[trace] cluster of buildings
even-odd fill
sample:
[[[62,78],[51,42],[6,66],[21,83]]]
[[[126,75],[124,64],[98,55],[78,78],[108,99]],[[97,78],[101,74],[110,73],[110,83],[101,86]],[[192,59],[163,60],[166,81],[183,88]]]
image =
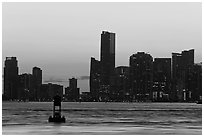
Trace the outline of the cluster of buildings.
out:
[[[37,67],[33,67],[32,72],[32,74],[25,73],[19,75],[18,68],[18,62],[16,58],[17,57],[6,57],[5,63],[4,72],[3,100],[22,101],[52,101],[54,96],[58,95],[64,98],[64,100],[69,101],[77,101],[79,98],[79,88],[77,88],[77,79],[73,78],[69,79],[70,85],[70,87],[65,88],[65,94],[63,94],[63,86],[61,85],[49,83],[47,84],[42,84],[42,71],[41,69]]]
[[[90,74],[90,92],[89,96],[90,101],[116,101],[139,102],[152,101],[189,102],[194,101],[201,100],[202,92],[202,64],[194,64],[194,49],[189,50],[185,50],[180,53],[172,53],[172,58],[153,58],[150,54],[143,52],[138,52],[130,56],[129,61],[129,66],[121,66],[115,67],[115,33],[103,31],[101,35],[101,48],[100,61],[92,57],[91,59]]]
[[[55,95],[60,95],[64,101],[96,101],[131,102],[174,102],[192,102],[201,100],[202,94],[202,64],[194,64],[194,49],[189,50],[185,50],[180,53],[172,53],[172,58],[153,58],[150,54],[143,52],[137,52],[129,57],[129,66],[121,66],[115,67],[115,34],[104,30],[101,35],[101,49],[100,60],[97,60],[91,56],[90,71],[90,92],[84,92],[80,93],[77,87],[77,79],[73,78],[69,79],[69,87],[65,87],[65,93],[63,93],[63,87],[64,86],[50,83],[46,84],[42,84],[42,70],[36,66],[32,70],[32,74],[18,74],[18,63],[16,57],[6,57],[4,71],[4,85],[3,100],[18,100],[41,101],[51,101]]]

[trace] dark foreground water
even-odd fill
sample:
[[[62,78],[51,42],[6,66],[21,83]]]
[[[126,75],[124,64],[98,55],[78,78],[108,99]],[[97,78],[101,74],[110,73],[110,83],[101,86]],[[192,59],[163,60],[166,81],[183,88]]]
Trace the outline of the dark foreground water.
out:
[[[90,103],[86,102],[80,103],[63,102],[62,105],[63,110],[62,115],[66,116],[66,123],[58,124],[48,123],[48,118],[52,113],[52,102],[19,102],[21,103],[13,102],[3,102],[2,109],[2,134],[39,134],[76,134],[80,135],[87,134],[95,134],[93,135],[102,134],[118,134],[122,135],[133,134],[139,135],[160,134],[165,134],[169,135],[174,134],[180,135],[186,134],[190,135],[195,134],[202,134],[202,106],[194,103],[102,103],[104,102],[96,103]]]

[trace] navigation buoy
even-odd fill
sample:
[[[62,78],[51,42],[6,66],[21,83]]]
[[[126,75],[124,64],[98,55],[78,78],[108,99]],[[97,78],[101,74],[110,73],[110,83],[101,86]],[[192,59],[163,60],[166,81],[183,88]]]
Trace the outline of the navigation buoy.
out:
[[[65,123],[66,120],[64,116],[61,116],[61,97],[57,95],[54,97],[53,112],[53,116],[50,116],[48,120],[49,122],[64,123]]]

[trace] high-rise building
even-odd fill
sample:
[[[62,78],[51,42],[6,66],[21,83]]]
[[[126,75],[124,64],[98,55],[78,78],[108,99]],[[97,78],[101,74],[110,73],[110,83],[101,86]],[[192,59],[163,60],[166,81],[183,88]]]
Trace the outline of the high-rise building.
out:
[[[102,84],[105,85],[110,85],[110,81],[111,77],[114,73],[115,65],[115,33],[107,32],[108,31],[103,31],[101,35],[101,59],[100,57],[101,65],[101,72]]]
[[[41,69],[37,67],[33,67],[32,72],[32,74],[35,79],[37,84],[40,85],[42,84],[42,70]]]
[[[185,101],[191,101],[196,102],[194,101],[202,100],[202,64],[194,64],[194,65],[188,68],[186,75],[187,75],[185,81],[186,85],[185,90],[186,91],[184,95],[185,95]]]
[[[25,73],[20,75],[19,76],[19,82],[18,95],[18,99],[26,101],[24,100],[34,100],[33,87],[33,76],[31,74],[27,74]]]
[[[177,101],[185,101],[185,97],[187,93],[188,92],[186,86],[187,88],[186,81],[187,77],[188,69],[194,65],[194,49],[190,49],[192,50],[185,50],[180,53],[172,53],[172,92],[173,90],[172,96],[172,100]]]
[[[71,79],[69,79],[69,87],[65,88],[65,96],[68,101],[78,101],[79,99],[79,94],[80,96],[79,89],[78,87],[77,89],[77,79],[73,78]]]
[[[158,101],[168,101],[171,93],[170,87],[171,81],[171,58],[155,58],[153,64],[153,100]]]
[[[4,94],[5,98],[10,99],[17,99],[18,97],[18,62],[16,58],[17,57],[6,57],[4,71]]]
[[[182,66],[184,69],[188,69],[189,66],[193,66],[194,64],[194,49],[190,49],[192,50],[186,50],[182,51],[181,56],[182,54]]]
[[[178,53],[172,53],[172,78],[175,79],[177,79],[182,76],[179,75],[181,75],[182,65],[182,54]]]
[[[89,82],[90,86],[90,92],[93,100],[98,100],[99,92],[99,90],[101,82],[101,68],[100,61],[96,60],[95,58],[91,57],[90,72],[90,78]]]
[[[73,78],[69,79],[69,87],[72,89],[76,89],[77,87],[77,79]]]
[[[131,96],[130,97],[129,85],[130,87],[129,82],[129,67],[127,66],[119,66],[115,68],[115,72],[114,81],[112,85],[113,85],[113,94],[114,100],[119,101],[129,101]]]
[[[151,55],[143,52],[137,52],[137,54],[132,54],[134,55],[130,56],[130,87],[133,95],[135,100],[139,101],[143,101],[152,99],[152,92],[153,74],[153,59]]]
[[[128,92],[128,86],[129,82],[128,84],[129,78],[129,67],[127,66],[119,66],[115,68],[115,79],[114,84],[116,85],[116,89],[121,90],[125,91],[123,92]]]
[[[40,89],[40,88],[42,84],[42,70],[41,69],[37,67],[33,67],[32,71],[33,79],[33,96],[34,100],[38,100],[39,99]]]
[[[110,89],[111,91],[112,87],[111,83],[113,82],[115,70],[115,33],[113,33],[106,31],[102,31],[101,38],[101,50],[100,61],[99,61],[92,57],[91,59],[90,76],[90,90],[92,98],[92,99],[96,101],[101,100],[108,100],[110,93]]]

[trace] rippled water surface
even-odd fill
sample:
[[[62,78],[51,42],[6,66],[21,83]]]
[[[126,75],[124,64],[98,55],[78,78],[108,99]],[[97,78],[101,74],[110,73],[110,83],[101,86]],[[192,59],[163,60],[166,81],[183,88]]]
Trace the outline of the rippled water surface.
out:
[[[143,135],[168,134],[166,135],[177,134],[179,135],[184,134],[189,134],[187,135],[197,134],[202,135],[202,106],[194,103],[124,103],[84,102],[80,103],[70,102],[63,102],[62,105],[63,110],[62,113],[66,118],[66,123],[58,124],[48,123],[48,118],[52,113],[52,102],[3,102],[2,109],[2,134],[26,134],[30,135],[35,134],[75,134],[79,135],[88,134],[95,134],[93,135],[102,134],[117,134],[124,135],[128,134]]]

